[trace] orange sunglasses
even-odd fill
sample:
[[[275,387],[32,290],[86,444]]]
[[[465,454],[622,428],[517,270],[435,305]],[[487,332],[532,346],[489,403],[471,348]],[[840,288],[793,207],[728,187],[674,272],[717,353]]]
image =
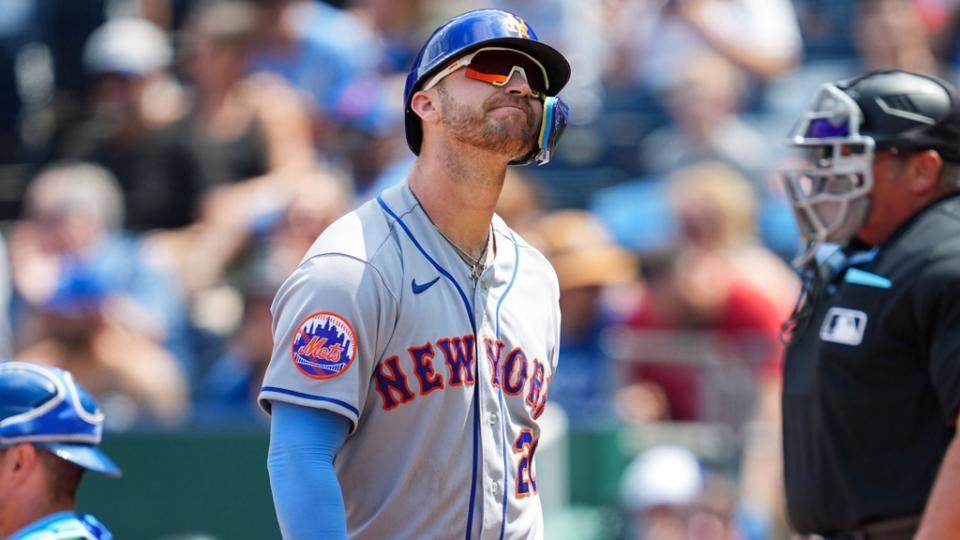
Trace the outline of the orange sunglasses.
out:
[[[514,49],[494,47],[480,49],[458,59],[432,77],[421,89],[425,91],[434,87],[445,77],[462,67],[466,67],[465,74],[467,78],[482,81],[500,87],[506,85],[511,79],[514,73],[520,73],[530,87],[535,98],[542,99],[549,87],[549,82],[546,70],[541,63],[527,53]]]

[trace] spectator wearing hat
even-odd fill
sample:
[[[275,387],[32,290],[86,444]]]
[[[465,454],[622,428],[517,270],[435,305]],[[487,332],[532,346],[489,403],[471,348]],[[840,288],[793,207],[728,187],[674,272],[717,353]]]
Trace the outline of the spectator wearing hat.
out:
[[[672,444],[662,444],[645,449],[630,464],[624,474],[621,484],[621,500],[628,517],[628,538],[651,540],[685,540],[695,538],[701,540],[729,540],[745,538],[737,526],[734,509],[735,494],[731,485],[720,476],[707,470],[693,451],[686,447]]]
[[[1,362],[0,367],[0,537],[10,540],[48,539],[57,538],[67,539],[112,540],[112,534],[93,515],[76,513],[75,499],[78,486],[87,469],[113,477],[121,475],[120,468],[97,446],[101,441],[104,417],[91,395],[64,370],[22,362]]]
[[[613,421],[614,369],[612,359],[605,354],[600,342],[602,332],[617,320],[616,311],[605,300],[604,292],[611,288],[630,284],[636,275],[636,263],[630,254],[613,243],[611,235],[604,225],[590,213],[577,210],[561,210],[542,217],[534,228],[534,238],[557,271],[560,289],[561,327],[560,360],[565,367],[551,381],[551,401],[560,405],[570,417],[571,425],[576,427],[599,426]]]
[[[153,178],[159,165],[166,162],[176,163],[171,146],[158,137],[159,130],[183,114],[184,93],[169,71],[174,55],[167,36],[160,28],[145,19],[133,18],[119,18],[107,21],[90,35],[83,50],[83,69],[88,78],[86,109],[80,122],[67,126],[52,150],[52,158],[89,161],[105,167],[117,178],[124,193],[125,207],[125,225],[130,228],[147,230],[160,224],[144,214],[143,207],[150,202],[138,181],[145,177]]]

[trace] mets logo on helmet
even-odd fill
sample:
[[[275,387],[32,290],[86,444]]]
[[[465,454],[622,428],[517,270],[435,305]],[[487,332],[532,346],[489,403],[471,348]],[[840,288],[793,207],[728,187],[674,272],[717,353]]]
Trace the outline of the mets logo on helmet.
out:
[[[345,372],[356,357],[357,350],[355,332],[348,322],[338,314],[330,312],[318,312],[309,316],[300,323],[293,337],[291,345],[291,357],[294,364],[301,373],[313,379],[327,379],[335,377]]]
[[[529,31],[527,23],[519,16],[514,16],[513,19],[508,19],[505,25],[507,29],[515,33],[519,36],[525,38],[529,38]]]

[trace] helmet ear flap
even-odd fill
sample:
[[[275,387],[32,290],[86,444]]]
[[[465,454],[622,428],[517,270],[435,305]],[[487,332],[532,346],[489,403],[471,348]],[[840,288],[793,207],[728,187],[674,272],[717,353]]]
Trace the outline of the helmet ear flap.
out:
[[[516,165],[525,165],[535,161],[538,165],[544,165],[550,161],[555,151],[561,137],[568,123],[569,109],[568,105],[557,96],[549,96],[544,99],[541,124],[535,147],[524,158],[510,163]]]
[[[549,162],[568,123],[569,107],[559,97],[545,97],[543,114],[540,133],[538,139],[538,145],[539,151],[535,159],[538,165],[543,165]]]

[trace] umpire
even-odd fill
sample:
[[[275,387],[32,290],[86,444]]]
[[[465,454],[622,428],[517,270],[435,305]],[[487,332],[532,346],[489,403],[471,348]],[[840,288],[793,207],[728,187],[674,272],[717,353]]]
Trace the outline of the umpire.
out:
[[[960,443],[955,439],[960,399],[960,97],[950,84],[932,77],[896,70],[882,70],[823,86],[792,134],[792,143],[806,157],[798,167],[781,171],[800,229],[808,243],[800,260],[805,276],[805,289],[785,330],[787,340],[783,396],[783,437],[788,514],[800,538],[879,540],[958,538],[960,531]]]

